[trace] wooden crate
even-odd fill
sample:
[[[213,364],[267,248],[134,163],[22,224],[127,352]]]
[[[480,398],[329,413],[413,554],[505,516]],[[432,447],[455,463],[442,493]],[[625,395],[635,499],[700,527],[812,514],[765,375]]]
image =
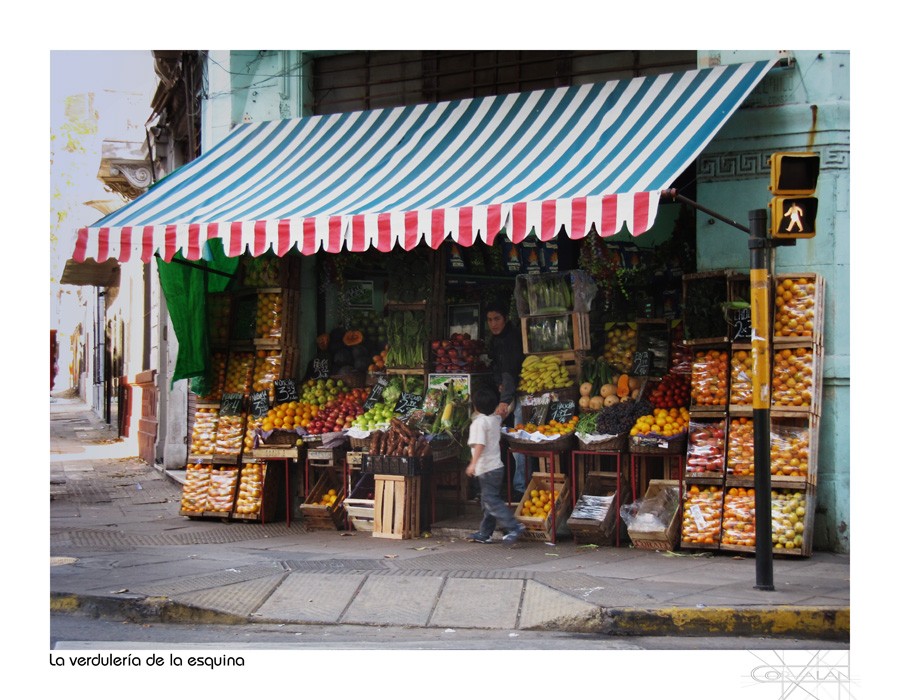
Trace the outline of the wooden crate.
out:
[[[346,452],[346,447],[327,448],[315,447],[309,447],[307,450],[307,460],[311,468],[343,468]]]
[[[374,528],[374,502],[375,482],[374,475],[368,475],[364,474],[353,488],[349,496],[344,499],[343,506],[354,529],[360,531],[372,532]]]
[[[214,517],[229,518],[232,514],[237,492],[239,470],[238,466],[224,465],[213,465],[211,473],[206,506],[203,513],[203,517]]]
[[[281,303],[281,313],[278,322],[277,334],[261,337],[256,334],[253,339],[254,347],[261,349],[283,347],[295,347],[298,343],[298,329],[300,293],[294,290],[273,287],[256,289],[257,299],[262,295],[276,295]]]
[[[536,490],[552,491],[555,498],[555,520],[557,531],[565,521],[571,507],[570,485],[568,476],[560,473],[554,473],[552,482],[549,473],[541,473],[535,472],[527,487],[521,500],[517,505],[514,515],[517,521],[524,525],[527,530],[522,534],[522,538],[544,541],[550,541],[552,537],[550,512],[544,517],[528,515],[524,514],[524,503],[532,499],[531,492]]]
[[[685,478],[723,478],[725,474],[725,467],[727,451],[727,421],[724,417],[712,418],[692,416],[689,426],[685,464]]]
[[[786,273],[776,275],[774,281],[773,298],[774,314],[772,323],[773,345],[799,340],[805,340],[814,344],[823,343],[825,308],[825,278],[815,273]],[[784,288],[787,298],[778,293]],[[783,303],[778,299],[782,296]],[[796,326],[791,325],[796,321]]]
[[[781,488],[773,479],[772,518],[773,554],[791,557],[806,557],[811,556],[816,498],[815,486]],[[719,549],[751,554],[756,552],[755,529],[755,494],[752,486],[740,486],[727,480],[725,489],[722,543]],[[802,541],[789,547],[776,541],[783,536],[787,538],[787,525],[782,522],[779,513],[783,511],[782,502],[789,501],[788,495],[799,494],[798,500],[804,509],[802,517],[797,516],[803,527]]]
[[[304,503],[299,506],[300,514],[305,528],[309,530],[335,530],[342,529],[344,522],[344,512],[342,504],[344,495],[343,485],[330,469],[322,472],[319,479],[311,490]],[[334,506],[320,504],[321,499],[330,489],[334,489],[337,496]]]
[[[753,391],[752,380],[752,345],[744,343],[733,343],[731,347],[728,412],[752,412]]]
[[[420,531],[419,519],[421,492],[421,476],[403,476],[375,474],[373,537],[395,539],[410,539],[418,536]]]
[[[523,350],[525,354],[549,354],[591,350],[589,314],[585,313],[566,313],[560,314],[529,316],[520,318]],[[558,347],[548,346],[542,338],[545,333],[559,339],[560,334],[564,334],[566,338],[565,346]]]
[[[650,353],[650,359],[647,369],[647,376],[661,377],[668,373],[670,365],[671,339],[671,322],[666,319],[640,319],[636,320],[637,328],[637,336],[636,353]]]
[[[249,459],[280,459],[301,460],[304,447],[284,445],[261,445],[243,454]]]
[[[690,345],[717,343],[727,343],[730,339],[728,323],[722,309],[722,304],[728,301],[728,278],[734,272],[727,270],[719,270],[687,274],[682,277],[682,301],[684,324],[684,345]]]
[[[686,488],[683,501],[680,534],[680,543],[682,548],[715,550],[720,548],[724,502],[724,474],[716,479],[692,479]]]
[[[680,502],[678,504],[679,482],[675,480],[651,480],[642,499],[634,503],[634,516],[638,518],[645,516],[656,516],[660,521],[659,527],[645,529],[633,523],[627,526],[627,533],[635,548],[662,551],[671,551],[675,549],[680,528]],[[669,510],[659,511],[657,507],[657,498],[664,490],[673,493],[676,501],[674,510],[669,515]]]
[[[805,415],[811,413],[817,416],[821,414],[821,407],[823,387],[823,347],[804,341],[795,341],[785,342],[772,348],[771,407],[772,415]],[[795,376],[800,368],[804,374],[804,384],[799,405],[796,396],[791,396],[790,391],[802,391],[795,387],[788,387],[787,383]]]
[[[819,431],[819,418],[813,415],[799,416],[772,416],[770,418],[770,449],[771,481],[787,486],[800,486],[817,483],[817,470]],[[736,416],[729,421],[726,473],[728,483],[745,483],[740,478],[752,483],[755,472],[752,417]]]
[[[619,537],[625,534],[619,516],[619,507],[631,501],[631,488],[625,480],[621,482],[621,492],[616,492],[616,474],[589,472],[585,477],[585,485],[567,521],[568,527],[576,544],[615,545],[617,538],[617,528]]]
[[[182,493],[180,511],[180,515],[190,517],[200,517],[206,508],[210,477],[212,470],[212,464],[188,463],[185,468],[185,481],[182,487]]]
[[[731,366],[731,352],[728,344],[711,344],[702,346],[696,345],[692,347],[691,358],[691,399],[689,409],[692,415],[702,413],[723,415],[729,403],[729,378]],[[724,379],[722,379],[720,370],[724,370]]]

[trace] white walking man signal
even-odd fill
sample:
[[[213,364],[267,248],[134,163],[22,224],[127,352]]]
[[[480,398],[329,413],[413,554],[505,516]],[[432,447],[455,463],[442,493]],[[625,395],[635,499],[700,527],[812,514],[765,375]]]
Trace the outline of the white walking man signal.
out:
[[[790,207],[784,215],[784,218],[790,218],[790,222],[786,230],[787,232],[791,232],[796,224],[798,232],[803,232],[803,224],[802,222],[803,210],[796,202],[792,202]]]

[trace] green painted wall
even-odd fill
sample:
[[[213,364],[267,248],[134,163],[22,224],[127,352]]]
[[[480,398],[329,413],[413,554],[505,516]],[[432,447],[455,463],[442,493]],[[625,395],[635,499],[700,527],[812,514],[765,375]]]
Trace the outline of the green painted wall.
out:
[[[825,278],[824,382],[819,429],[818,477],[814,548],[849,552],[850,459],[849,366],[850,337],[849,126],[849,53],[845,51],[808,51],[791,53],[796,62],[793,67],[775,67],[699,158],[698,202],[739,222],[747,223],[749,210],[765,209],[770,198],[768,159],[773,152],[810,150],[821,154],[821,167],[817,191],[819,202],[816,238],[798,241],[795,247],[778,247],[774,254],[776,274],[791,272],[813,272]],[[697,269],[750,268],[746,234],[698,212],[697,229]],[[705,52],[698,54],[700,67],[712,62],[733,63],[760,58],[759,52]]]

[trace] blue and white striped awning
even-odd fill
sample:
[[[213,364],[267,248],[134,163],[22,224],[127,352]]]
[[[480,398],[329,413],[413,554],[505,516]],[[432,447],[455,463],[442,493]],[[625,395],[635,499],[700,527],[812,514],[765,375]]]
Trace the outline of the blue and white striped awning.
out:
[[[581,239],[595,226],[600,235],[613,235],[625,227],[635,236],[649,229],[655,218],[660,194],[700,153],[775,62],[763,61],[624,80],[497,96],[240,125],[218,145],[175,172],[140,197],[79,232],[73,259],[151,259],[155,253],[169,261],[178,250],[188,259],[200,259],[207,239],[220,238],[228,255],[327,251],[410,248],[423,242],[435,248],[448,238],[469,246],[478,237],[490,243],[503,228],[515,243],[534,229],[543,241],[555,237],[563,227],[570,238]]]

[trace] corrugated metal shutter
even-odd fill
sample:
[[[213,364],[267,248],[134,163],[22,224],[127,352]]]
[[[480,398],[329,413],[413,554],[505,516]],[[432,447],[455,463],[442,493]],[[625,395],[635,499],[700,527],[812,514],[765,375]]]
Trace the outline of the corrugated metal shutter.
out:
[[[377,51],[351,52],[315,58],[313,64],[314,111],[317,115],[504,94],[653,75],[696,68],[696,51],[506,51]]]

